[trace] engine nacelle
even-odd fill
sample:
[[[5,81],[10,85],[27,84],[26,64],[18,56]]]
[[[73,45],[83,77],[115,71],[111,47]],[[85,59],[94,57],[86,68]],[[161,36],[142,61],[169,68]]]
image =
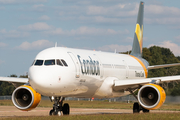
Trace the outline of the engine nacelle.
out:
[[[12,101],[15,106],[16,107],[21,110],[26,111],[28,111],[36,107],[39,103],[41,99],[41,95],[35,91],[32,87],[27,85],[22,85],[24,86],[21,86],[15,89],[12,95]]]
[[[145,108],[149,110],[152,110],[157,109],[162,106],[165,101],[166,97],[166,95],[164,90],[161,86],[154,84],[147,84],[143,86],[142,86],[139,91],[138,94],[138,100],[140,104],[143,108]]]

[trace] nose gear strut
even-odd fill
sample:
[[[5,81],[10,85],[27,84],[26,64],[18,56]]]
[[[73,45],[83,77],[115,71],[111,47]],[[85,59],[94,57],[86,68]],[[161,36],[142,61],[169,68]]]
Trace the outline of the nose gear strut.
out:
[[[63,102],[65,98],[63,97],[53,97],[53,96],[49,98],[51,99],[49,100],[54,101],[53,107],[52,111],[51,109],[49,113],[50,117],[52,115],[59,115],[57,116],[65,115],[69,115],[70,107],[69,109],[69,104],[67,103],[66,102],[63,106]]]

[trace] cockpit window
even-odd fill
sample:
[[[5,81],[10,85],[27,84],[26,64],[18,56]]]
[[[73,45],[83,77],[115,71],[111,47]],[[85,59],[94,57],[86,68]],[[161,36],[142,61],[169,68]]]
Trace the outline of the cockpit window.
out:
[[[35,64],[33,64],[39,66],[43,65],[43,60],[36,60]]]
[[[33,66],[35,61],[36,60],[34,60],[31,66]]]
[[[46,66],[53,65],[65,66],[68,67],[67,63],[65,63],[67,62],[62,59],[55,59],[57,60],[53,59],[49,59],[51,60],[35,60],[35,62],[33,62],[35,66],[42,66],[44,62],[45,67]]]
[[[55,60],[54,59],[52,60],[45,60],[44,66],[45,65],[55,65]]]
[[[58,59],[56,60],[57,64],[58,65],[63,66],[62,62]]]
[[[68,66],[66,62],[62,59],[61,58],[61,62],[65,65],[63,66]]]

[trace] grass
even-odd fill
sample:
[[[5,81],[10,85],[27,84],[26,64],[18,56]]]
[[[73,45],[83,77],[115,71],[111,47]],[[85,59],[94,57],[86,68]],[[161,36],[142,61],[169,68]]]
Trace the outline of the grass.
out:
[[[65,120],[93,120],[91,119],[96,120],[171,120],[178,119],[176,120],[180,119],[180,114],[178,113],[149,113],[147,114],[106,114],[90,115],[78,115],[62,116],[52,116],[36,117],[22,117],[18,118],[20,117],[7,118],[3,118],[1,119],[12,120],[10,119],[17,120],[33,120],[31,119],[40,120],[60,120],[58,119]]]
[[[69,104],[71,108],[104,108],[119,109],[132,109],[133,103],[129,103],[117,102],[99,101],[64,101],[64,103],[68,103]],[[39,103],[38,107],[48,107],[52,108],[53,104],[54,103],[49,101],[51,100],[41,100],[40,105]],[[11,100],[0,100],[0,106],[13,106],[13,104]]]
[[[64,103],[69,103],[70,107],[73,108],[102,108],[107,109],[105,108],[114,109],[132,109],[133,107],[133,103],[117,102],[100,101],[64,101]],[[180,111],[180,104],[172,104],[168,103],[170,104],[164,104],[157,110],[163,110],[176,111]],[[54,103],[49,101],[51,100],[41,100],[40,105],[39,103],[38,107],[48,107],[52,108],[53,104]],[[13,104],[11,100],[0,100],[0,106],[13,106]]]
[[[65,103],[69,103],[70,107],[73,108],[102,108],[107,109],[105,108],[114,109],[132,109],[133,107],[133,103],[120,102],[116,102],[100,101],[64,101]],[[176,104],[168,103],[169,104],[164,104],[158,109],[156,110],[161,110],[176,111],[180,111],[180,104]],[[53,103],[47,100],[43,100],[39,105],[39,107],[52,107],[52,105]]]
[[[167,104],[163,104],[159,109],[159,110],[163,110],[176,111],[180,111],[180,104],[173,104],[169,103]]]
[[[0,118],[1,119],[11,120],[9,119],[17,120],[29,120],[33,119],[40,120],[54,120],[58,119],[65,120],[104,120],[136,120],[134,119],[141,120],[165,120],[176,119],[180,119],[180,113],[153,113],[143,114],[139,113],[141,114],[106,114],[88,115],[77,115],[63,116],[57,117],[59,116],[50,116],[32,117],[22,117],[4,118]],[[70,103],[68,104],[72,107],[70,108],[100,108],[104,109],[108,108],[113,109],[132,109],[133,105],[133,103],[114,102],[102,101],[65,101],[65,103]],[[178,111],[180,111],[180,104],[164,104],[159,110]],[[39,107],[47,107],[52,108],[53,103],[48,100],[42,100],[39,105]],[[11,100],[0,100],[0,106],[11,106],[13,105]]]
[[[64,103],[67,103],[71,106],[69,107],[76,108],[103,108],[118,109],[131,109],[133,105],[133,103],[128,103],[116,102],[100,101],[64,101]],[[43,107],[52,107],[52,104],[54,103],[46,101],[41,101],[40,105],[38,106]]]
[[[13,104],[11,100],[0,100],[0,106],[13,106]]]

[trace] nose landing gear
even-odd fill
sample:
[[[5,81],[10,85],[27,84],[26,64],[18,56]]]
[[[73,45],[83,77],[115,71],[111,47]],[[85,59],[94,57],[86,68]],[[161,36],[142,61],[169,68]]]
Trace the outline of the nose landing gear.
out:
[[[65,98],[63,97],[50,97],[50,100],[53,101],[54,101],[53,108],[54,109],[50,110],[49,114],[50,116],[53,115],[61,116],[62,115],[69,115],[70,111],[70,108],[68,103],[65,103],[63,106],[63,102]]]

